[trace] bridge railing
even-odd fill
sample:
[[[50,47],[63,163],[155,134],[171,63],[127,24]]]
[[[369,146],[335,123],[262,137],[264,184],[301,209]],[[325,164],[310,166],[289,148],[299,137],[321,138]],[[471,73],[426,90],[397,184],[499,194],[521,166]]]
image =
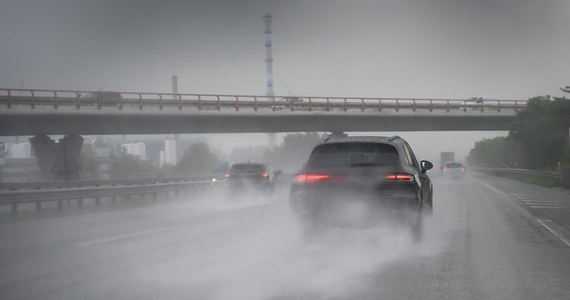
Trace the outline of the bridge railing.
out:
[[[526,106],[527,100],[485,100],[480,104],[476,104],[464,99],[394,98],[347,97],[277,96],[192,94],[154,93],[95,91],[50,90],[32,89],[0,89],[0,105],[9,109],[15,106],[28,106],[33,109],[37,106],[58,108],[62,106],[69,107],[74,107],[78,110],[84,107],[121,110],[126,107],[142,110],[146,108],[169,109],[192,109],[200,111],[243,110],[268,112],[291,111],[359,111],[363,112],[389,110],[397,111],[402,110],[455,111],[474,112],[510,110],[518,111]]]

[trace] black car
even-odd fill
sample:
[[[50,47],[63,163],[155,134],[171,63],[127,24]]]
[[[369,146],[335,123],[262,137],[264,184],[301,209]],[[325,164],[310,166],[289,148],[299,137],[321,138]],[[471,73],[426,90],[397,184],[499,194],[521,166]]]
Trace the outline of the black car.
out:
[[[231,192],[246,190],[260,191],[263,192],[272,193],[277,182],[277,178],[280,172],[275,170],[271,164],[267,163],[254,163],[248,162],[246,163],[237,163],[233,164],[225,175],[226,188]]]
[[[329,138],[314,148],[306,164],[300,172],[294,176],[290,191],[290,205],[293,211],[299,218],[306,233],[310,234],[327,226],[370,227],[381,226],[385,223],[391,224],[405,222],[412,228],[414,233],[420,235],[424,210],[432,212],[432,183],[426,172],[434,166],[428,161],[418,162],[409,144],[402,138],[395,136],[392,137],[341,137]]]

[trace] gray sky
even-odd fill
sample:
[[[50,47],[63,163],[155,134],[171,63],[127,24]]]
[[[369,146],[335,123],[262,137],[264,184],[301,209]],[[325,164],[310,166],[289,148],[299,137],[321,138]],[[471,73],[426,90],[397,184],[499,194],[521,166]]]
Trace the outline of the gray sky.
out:
[[[179,91],[189,93],[219,93],[264,94],[263,13],[268,12],[274,15],[274,62],[276,94],[288,94],[281,81],[295,94],[388,97],[451,97],[464,98],[475,95],[522,98],[546,94],[560,95],[559,87],[570,84],[570,33],[570,2],[566,0],[485,0],[305,1],[228,1],[72,0],[3,0],[0,4],[0,86],[11,87],[121,90],[135,91],[170,91],[170,75],[179,74]]]
[[[543,94],[561,95],[559,87],[570,84],[570,0],[415,0],[369,1],[313,0],[309,1],[235,0],[218,1],[84,0],[2,0],[0,4],[0,87],[169,92],[171,75],[179,75],[179,91],[185,93],[265,94],[265,76],[262,14],[273,13],[273,51],[276,94],[287,95],[286,85],[295,95],[446,98],[467,98],[471,96],[493,96],[503,98],[527,98]],[[484,133],[472,133],[475,140]]]

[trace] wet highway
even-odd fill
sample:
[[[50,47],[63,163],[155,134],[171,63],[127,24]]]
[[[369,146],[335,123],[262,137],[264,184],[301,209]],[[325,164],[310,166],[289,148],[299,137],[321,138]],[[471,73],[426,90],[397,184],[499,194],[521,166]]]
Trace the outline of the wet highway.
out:
[[[570,299],[570,245],[568,219],[570,208],[570,190],[548,189],[500,178],[473,175],[462,180],[434,179],[434,215],[425,221],[425,237],[421,243],[413,242],[407,230],[381,229],[357,230],[334,229],[315,241],[305,242],[288,208],[285,190],[269,200],[257,197],[233,198],[191,195],[164,203],[117,209],[110,207],[80,212],[44,213],[39,217],[23,214],[17,217],[2,216],[0,226],[0,291],[2,299]]]

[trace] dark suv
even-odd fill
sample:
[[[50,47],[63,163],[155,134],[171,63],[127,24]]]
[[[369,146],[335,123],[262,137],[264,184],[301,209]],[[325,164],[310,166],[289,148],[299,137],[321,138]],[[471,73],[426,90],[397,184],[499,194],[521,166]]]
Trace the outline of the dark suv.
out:
[[[290,205],[293,211],[299,218],[306,233],[310,234],[327,226],[356,227],[373,227],[387,223],[391,224],[403,222],[409,224],[415,234],[421,234],[421,229],[424,209],[431,213],[432,207],[432,183],[426,172],[434,166],[428,161],[418,162],[409,144],[402,138],[394,136],[392,137],[347,137],[329,138],[314,148],[305,166],[294,178],[290,191]]]
[[[275,170],[270,163],[252,163],[248,162],[246,163],[237,163],[233,164],[225,175],[225,180],[226,186],[229,192],[233,192],[243,190],[252,190],[270,193],[272,193],[277,182],[277,178],[280,172]]]

